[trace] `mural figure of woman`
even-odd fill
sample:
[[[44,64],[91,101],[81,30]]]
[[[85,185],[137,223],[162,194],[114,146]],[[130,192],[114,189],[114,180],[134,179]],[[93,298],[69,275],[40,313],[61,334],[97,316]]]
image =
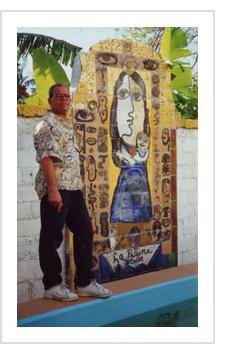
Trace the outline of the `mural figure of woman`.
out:
[[[146,102],[146,92],[144,82],[138,73],[134,72],[130,75],[123,71],[120,75],[114,87],[114,95],[111,109],[110,124],[110,133],[112,144],[112,156],[114,164],[122,169],[121,170],[114,193],[111,208],[111,223],[122,222],[142,222],[151,220],[152,216],[152,210],[150,190],[148,181],[147,162],[149,148],[150,132],[148,113]]]

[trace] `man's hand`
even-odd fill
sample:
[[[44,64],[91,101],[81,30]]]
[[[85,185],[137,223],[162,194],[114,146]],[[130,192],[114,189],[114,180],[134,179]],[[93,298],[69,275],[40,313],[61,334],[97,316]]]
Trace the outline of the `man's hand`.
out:
[[[59,192],[57,188],[49,188],[48,191],[48,197],[49,203],[53,206],[57,208],[57,212],[59,213],[60,212],[63,205],[62,200],[61,194]]]
[[[41,167],[43,171],[47,182],[48,188],[48,199],[50,204],[57,208],[57,212],[60,212],[63,205],[61,195],[57,187],[57,181],[55,173],[54,166],[52,159],[50,158],[51,157],[43,159],[40,163]]]

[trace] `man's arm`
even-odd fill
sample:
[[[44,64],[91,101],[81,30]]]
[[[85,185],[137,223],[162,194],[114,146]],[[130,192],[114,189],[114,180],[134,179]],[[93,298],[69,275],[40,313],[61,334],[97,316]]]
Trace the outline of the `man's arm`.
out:
[[[44,158],[44,159],[40,161],[40,165],[46,179],[48,187],[48,199],[50,204],[56,207],[57,207],[57,211],[60,212],[63,205],[61,195],[58,190],[57,183],[53,162],[51,158],[50,157],[48,158]]]

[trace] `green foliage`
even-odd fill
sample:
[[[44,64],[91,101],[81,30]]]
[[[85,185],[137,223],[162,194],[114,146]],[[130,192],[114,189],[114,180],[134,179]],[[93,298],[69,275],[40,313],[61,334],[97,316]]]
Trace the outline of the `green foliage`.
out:
[[[192,54],[190,50],[184,49],[176,48],[172,50],[171,55],[171,59],[174,60],[188,56],[190,56]]]
[[[28,97],[25,102],[26,104],[36,106],[42,106],[43,108],[44,104],[43,103],[38,96],[39,95],[34,94],[34,95]]]
[[[179,48],[185,48],[187,45],[187,38],[186,34],[182,29],[178,28],[174,28],[173,30],[172,28],[171,39],[171,50],[173,50]]]
[[[173,90],[179,90],[183,88],[188,88],[192,86],[192,71],[190,67],[182,65],[181,63],[176,63],[178,64],[174,64],[172,68],[172,80],[171,85]]]
[[[50,86],[56,83],[62,83],[69,87],[70,83],[63,69],[59,63],[73,67],[74,61],[77,55],[82,48],[73,45],[67,42],[47,36],[30,33],[17,33],[17,60],[24,59],[30,54],[33,60],[33,71],[36,88],[36,94],[30,97],[27,91],[29,83],[28,81],[18,88],[19,96],[19,101],[28,104],[35,104],[47,106],[48,90]]]
[[[123,29],[122,37],[125,38],[129,37],[134,40],[140,42],[141,42],[147,45],[152,45],[152,41],[154,40],[155,33],[157,32],[159,28],[157,27],[129,27],[124,30]],[[119,28],[114,29],[119,32],[121,29]]]
[[[35,90],[32,90],[35,84],[33,77],[32,79],[28,74],[24,75],[24,64],[18,63],[17,64],[17,102],[20,103],[24,103],[27,98],[30,95],[28,87],[29,89],[31,86],[31,90],[33,91]]]
[[[161,38],[160,45],[160,57],[171,64],[171,29],[172,28],[168,27],[164,29],[163,34]]]
[[[18,62],[21,57],[25,57],[29,54],[33,55],[32,54],[34,49],[40,48],[44,50],[48,53],[52,55],[57,61],[65,65],[69,65],[73,68],[74,61],[77,55],[82,48],[76,46],[62,40],[55,39],[55,38],[43,35],[30,33],[18,33],[17,38],[18,58]]]
[[[60,83],[64,84],[68,87],[71,85],[64,71],[61,66],[57,61],[52,55],[47,53],[43,49],[39,48],[34,50],[32,54],[33,58],[33,69],[36,86],[39,98],[44,105],[47,105],[48,95],[48,91],[49,87],[56,83]]]
[[[182,118],[186,118],[197,119],[198,115],[198,90],[196,89],[197,85],[193,85],[192,69],[189,64],[183,61],[183,58],[191,55],[193,53],[191,51],[185,48],[188,44],[186,32],[179,28],[166,28],[162,37],[160,45],[160,54],[163,59],[170,63],[171,67],[171,85],[173,92],[173,97],[177,112],[178,110],[181,114]]]
[[[183,88],[178,91],[174,90],[173,91],[173,96],[177,111],[179,111],[181,114],[183,118],[193,119],[197,119],[198,117],[198,93],[197,95],[198,89],[198,85],[194,84],[191,89],[189,88],[187,89]]]

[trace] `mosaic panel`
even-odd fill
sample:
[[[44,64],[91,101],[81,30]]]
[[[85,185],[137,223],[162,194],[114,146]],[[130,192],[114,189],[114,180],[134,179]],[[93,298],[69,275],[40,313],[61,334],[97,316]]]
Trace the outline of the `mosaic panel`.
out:
[[[174,108],[170,86],[170,72],[167,65],[162,63],[152,49],[130,41],[116,40],[100,41],[86,54],[81,54],[82,72],[77,92],[73,96],[75,130],[81,153],[81,169],[85,190],[85,195],[94,231],[94,260],[99,282],[108,281],[142,273],[159,270],[176,264],[177,245],[176,212],[176,126]],[[71,266],[74,272],[74,265],[71,261]]]

